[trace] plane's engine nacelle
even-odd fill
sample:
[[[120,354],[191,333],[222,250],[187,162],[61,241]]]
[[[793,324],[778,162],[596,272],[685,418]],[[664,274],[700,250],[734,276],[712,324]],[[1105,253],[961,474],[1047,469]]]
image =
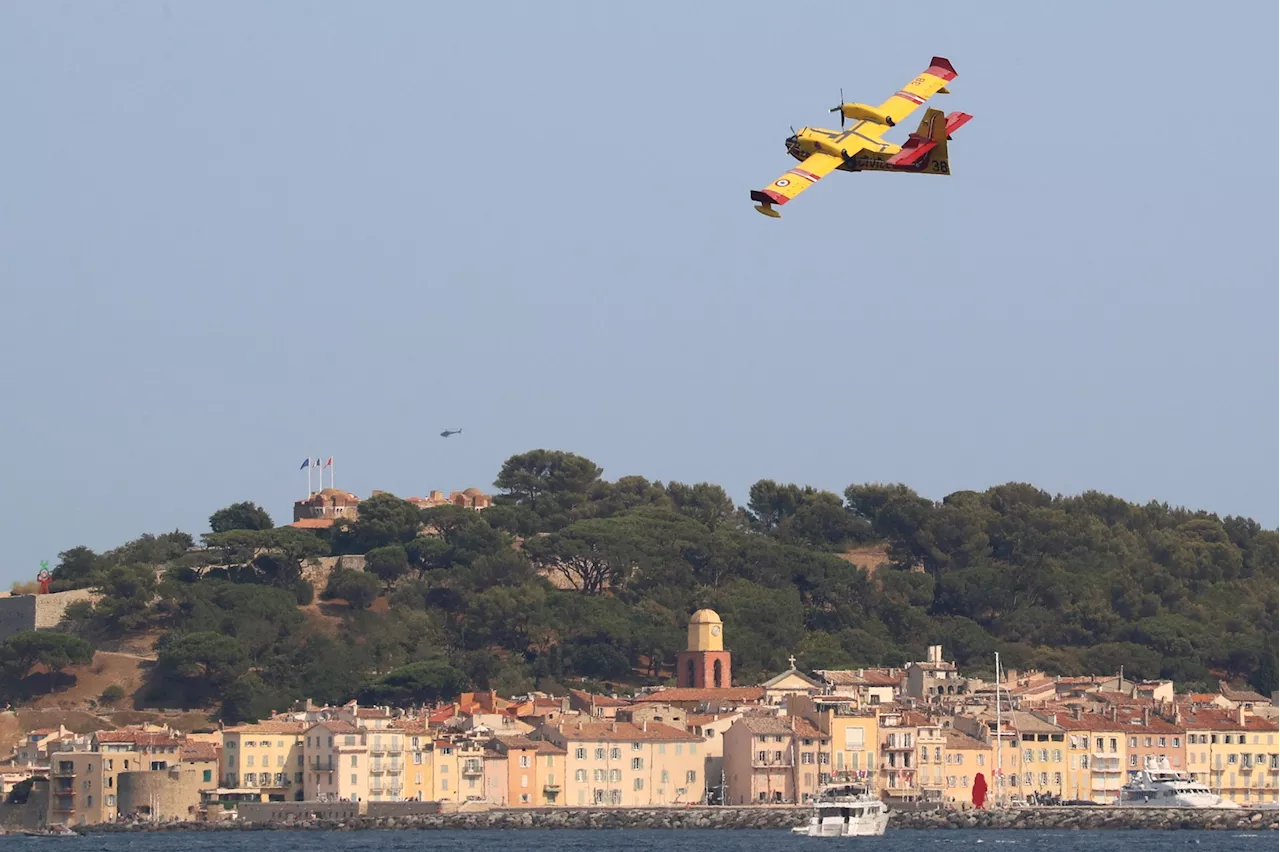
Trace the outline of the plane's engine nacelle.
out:
[[[846,118],[854,120],[863,120],[892,127],[895,123],[891,117],[875,108],[865,104],[855,103],[841,104],[841,112]]]

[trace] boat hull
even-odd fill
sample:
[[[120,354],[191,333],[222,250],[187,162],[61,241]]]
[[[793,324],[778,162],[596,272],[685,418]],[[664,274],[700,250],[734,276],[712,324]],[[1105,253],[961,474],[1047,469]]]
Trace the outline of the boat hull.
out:
[[[811,820],[808,826],[794,828],[793,833],[814,837],[833,837],[878,836],[885,834],[888,822],[888,813],[882,812],[867,816],[844,819],[837,816]]]

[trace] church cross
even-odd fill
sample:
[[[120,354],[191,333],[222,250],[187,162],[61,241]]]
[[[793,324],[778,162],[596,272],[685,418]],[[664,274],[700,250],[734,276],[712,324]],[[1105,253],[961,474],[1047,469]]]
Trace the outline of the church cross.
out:
[[[796,657],[792,653],[788,659],[791,670],[795,670]]]

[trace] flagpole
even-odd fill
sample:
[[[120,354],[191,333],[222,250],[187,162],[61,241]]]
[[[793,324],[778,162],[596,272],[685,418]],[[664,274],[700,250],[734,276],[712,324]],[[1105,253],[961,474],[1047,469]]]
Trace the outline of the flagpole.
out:
[[[311,468],[310,461],[308,458],[308,462],[305,466],[307,471],[308,479],[307,494],[307,498],[310,497],[312,492],[311,487]]]

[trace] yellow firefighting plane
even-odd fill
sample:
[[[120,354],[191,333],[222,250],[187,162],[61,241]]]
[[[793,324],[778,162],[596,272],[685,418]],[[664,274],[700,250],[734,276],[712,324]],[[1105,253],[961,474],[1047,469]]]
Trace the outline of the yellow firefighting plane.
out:
[[[806,127],[786,139],[786,152],[801,162],[764,189],[750,191],[756,210],[770,217],[781,218],[774,205],[781,206],[834,170],[855,172],[868,170],[950,175],[947,146],[953,132],[973,117],[958,111],[945,116],[940,109],[927,109],[916,132],[901,146],[884,141],[881,137],[889,128],[894,127],[935,94],[949,94],[946,85],[958,75],[950,61],[942,57],[933,57],[929,67],[906,86],[877,107],[859,103],[842,103],[829,111],[841,113],[841,131]],[[843,130],[846,118],[856,123]]]

